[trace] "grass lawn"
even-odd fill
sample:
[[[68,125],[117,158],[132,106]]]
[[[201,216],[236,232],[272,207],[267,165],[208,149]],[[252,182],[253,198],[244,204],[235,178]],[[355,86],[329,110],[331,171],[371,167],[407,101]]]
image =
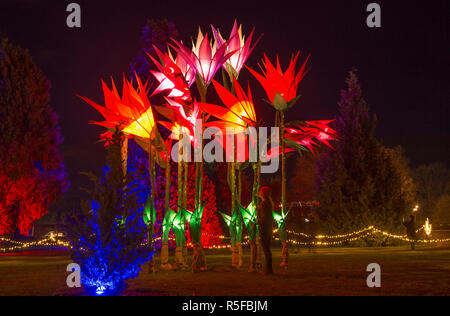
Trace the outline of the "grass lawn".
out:
[[[257,273],[249,273],[245,271],[234,271],[230,270],[231,255],[223,250],[210,250],[206,252],[209,271],[195,274],[188,272],[159,272],[148,275],[146,266],[137,279],[129,281],[129,288],[122,294],[127,295],[238,295],[374,295],[450,295],[450,247],[423,246],[412,252],[405,247],[399,248],[333,248],[317,249],[316,253],[309,253],[304,248],[297,252],[291,250],[288,272],[281,270],[278,266],[281,254],[280,249],[274,249],[275,276],[263,276]],[[83,289],[69,289],[65,284],[67,273],[65,269],[70,260],[67,256],[0,256],[0,295],[85,295]],[[381,288],[367,288],[366,281],[368,274],[365,269],[369,263],[378,263],[381,267]],[[155,264],[159,266],[159,256],[155,256]],[[248,249],[243,260],[248,263]]]

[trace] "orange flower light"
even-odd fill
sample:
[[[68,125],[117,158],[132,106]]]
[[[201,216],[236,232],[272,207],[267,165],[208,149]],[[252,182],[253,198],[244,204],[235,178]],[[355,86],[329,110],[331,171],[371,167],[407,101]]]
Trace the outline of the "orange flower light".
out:
[[[123,92],[121,98],[112,79],[112,89],[109,89],[107,85],[102,81],[103,92],[105,101],[105,107],[101,106],[85,97],[78,96],[97,110],[105,119],[105,121],[91,123],[113,129],[120,127],[123,133],[148,139],[152,138],[152,133],[155,123],[150,103],[146,91],[146,85],[143,85],[139,77],[136,76],[138,87],[136,90],[130,81],[123,79]]]
[[[227,127],[233,127],[236,133],[242,133],[248,126],[257,126],[257,121],[253,102],[250,89],[249,86],[247,96],[243,89],[234,77],[234,85],[236,92],[236,96],[230,92],[217,82],[212,80],[214,86],[221,100],[226,107],[205,103],[198,103],[200,109],[220,120],[206,123],[205,125],[208,126],[217,127],[225,131]]]
[[[222,131],[223,135],[244,135],[235,139],[236,148],[244,148],[244,152],[226,152],[227,160],[232,156],[236,158],[236,154],[238,159],[246,162],[249,158],[249,149],[246,145],[249,141],[254,149],[256,138],[248,135],[244,133],[246,128],[251,127],[258,127],[258,122],[256,116],[250,88],[249,86],[247,95],[237,81],[235,77],[233,77],[236,96],[230,92],[216,81],[212,80],[215,89],[225,107],[212,104],[202,103],[197,103],[201,110],[220,120],[208,122],[204,125],[208,127],[218,128]],[[227,149],[227,141],[231,141],[227,137],[221,138],[215,138],[223,148]],[[232,128],[231,130],[227,128]]]
[[[277,66],[275,67],[264,53],[264,59],[262,62],[265,69],[261,68],[263,75],[246,66],[247,68],[261,84],[265,90],[270,102],[275,106],[277,110],[285,110],[291,107],[298,99],[297,92],[299,84],[306,74],[307,72],[305,69],[309,56],[305,61],[299,71],[296,74],[295,69],[299,56],[299,52],[295,57],[291,57],[290,64],[285,72],[282,71],[277,55]]]

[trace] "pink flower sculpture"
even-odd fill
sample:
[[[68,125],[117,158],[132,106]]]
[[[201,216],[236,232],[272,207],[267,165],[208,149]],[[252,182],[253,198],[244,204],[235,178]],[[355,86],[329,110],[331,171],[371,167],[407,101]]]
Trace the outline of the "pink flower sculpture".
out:
[[[251,44],[254,31],[254,27],[246,41],[244,36],[242,34],[242,24],[238,28],[236,19],[235,21],[228,42],[226,53],[230,53],[234,51],[237,53],[232,54],[227,61],[223,66],[228,72],[232,71],[234,76],[238,77],[239,74],[249,56],[261,38],[262,34],[253,44]],[[223,38],[219,31],[212,26],[212,31],[218,47],[226,44],[226,42]]]

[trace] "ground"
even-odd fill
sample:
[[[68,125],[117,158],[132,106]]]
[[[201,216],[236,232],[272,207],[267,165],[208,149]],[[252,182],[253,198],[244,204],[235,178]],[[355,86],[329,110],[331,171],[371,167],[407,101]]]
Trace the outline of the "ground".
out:
[[[327,248],[317,249],[316,253],[309,253],[305,248],[297,252],[291,249],[289,267],[287,273],[278,267],[281,254],[280,249],[274,249],[275,276],[263,276],[257,273],[249,273],[245,271],[232,271],[229,266],[231,259],[230,254],[224,250],[207,250],[207,260],[209,271],[195,274],[188,272],[159,272],[149,275],[145,266],[137,279],[129,281],[129,288],[122,294],[127,295],[253,295],[428,295],[450,295],[450,247],[423,246],[412,252],[405,246],[393,248]],[[66,255],[41,255],[26,256],[0,256],[0,295],[86,295],[82,289],[70,289],[65,285],[66,267],[70,260]],[[381,288],[367,288],[366,279],[369,274],[365,269],[369,263],[378,263],[381,267]],[[248,251],[243,259],[248,263]],[[159,257],[155,256],[155,264],[158,265]]]

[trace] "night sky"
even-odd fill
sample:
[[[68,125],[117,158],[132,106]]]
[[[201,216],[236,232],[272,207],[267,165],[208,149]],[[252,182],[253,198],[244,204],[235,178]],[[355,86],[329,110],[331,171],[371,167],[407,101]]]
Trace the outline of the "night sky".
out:
[[[100,80],[112,76],[120,82],[122,73],[128,71],[130,62],[139,54],[141,30],[148,18],[166,18],[175,24],[183,40],[187,41],[197,34],[198,25],[210,33],[210,23],[219,28],[224,36],[228,36],[235,18],[243,25],[246,35],[255,26],[257,35],[265,34],[246,64],[254,68],[265,51],[271,59],[279,52],[282,66],[286,67],[290,54],[300,50],[302,59],[311,54],[310,71],[300,87],[303,98],[289,113],[289,119],[318,119],[335,118],[340,89],[345,88],[345,78],[352,67],[357,67],[365,98],[378,118],[376,135],[388,146],[403,145],[412,167],[437,161],[450,164],[449,92],[450,46],[448,15],[450,11],[449,0],[435,1],[378,1],[382,10],[382,26],[379,30],[366,27],[366,5],[372,1],[269,1],[265,4],[261,1],[146,1],[130,0],[124,1],[0,0],[0,37],[8,37],[11,42],[29,50],[35,61],[52,83],[52,107],[56,110],[65,141],[61,149],[72,184],[72,195],[82,183],[85,177],[77,175],[81,171],[99,171],[104,159],[103,144],[96,143],[102,128],[87,124],[92,120],[100,120],[100,114],[75,96],[80,94],[103,103]],[[71,2],[80,3],[82,12],[82,28],[70,30],[66,25],[66,6]],[[258,82],[247,74],[242,74],[243,83],[250,79],[255,100],[266,96]],[[274,115],[269,106],[262,103],[259,107],[264,118],[270,123]]]

